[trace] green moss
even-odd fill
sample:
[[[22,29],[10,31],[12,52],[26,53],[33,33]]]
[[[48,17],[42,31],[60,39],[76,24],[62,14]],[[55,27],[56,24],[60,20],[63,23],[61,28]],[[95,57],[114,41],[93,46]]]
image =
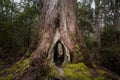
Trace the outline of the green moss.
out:
[[[28,58],[22,61],[21,60],[11,67],[3,70],[3,71],[0,72],[0,74],[2,74],[6,72],[12,73],[10,72],[16,72],[21,68],[25,68],[23,67],[29,66],[30,60]]]
[[[78,80],[80,77],[80,80],[90,80],[92,79],[88,76],[87,76],[81,72],[76,73],[76,76],[79,76]]]
[[[73,34],[70,35],[72,36],[74,41],[75,41],[75,46],[76,52],[77,52],[79,56],[79,60],[82,61],[84,59],[80,49],[80,45],[79,47],[76,36]]]
[[[75,47],[77,54],[78,52],[79,58],[80,61],[84,59],[80,50],[79,46],[76,44]]]
[[[84,63],[80,63],[78,64],[67,64],[65,68],[64,69],[64,78],[69,78],[71,80],[78,80],[76,79],[85,80],[91,80],[90,75],[89,69],[88,69]]]
[[[105,80],[105,78],[103,77],[98,77],[94,78],[94,80]]]
[[[0,80],[11,80],[11,79],[13,76],[13,74],[10,74],[5,77],[0,78]]]
[[[55,65],[51,64],[50,63],[50,67],[48,76],[50,76],[54,77],[54,78],[58,76],[57,73],[57,71],[55,69]]]
[[[105,71],[103,70],[98,70],[98,73],[101,75],[103,75],[108,72]]]
[[[11,77],[12,79],[12,75],[17,72],[21,72],[21,73],[29,67],[29,66],[30,61],[28,57],[27,59],[23,60],[22,59],[15,64],[11,67],[5,69],[1,71],[0,70],[0,75],[7,73],[6,75],[8,76],[4,76],[1,80],[10,80]]]
[[[92,64],[94,69],[96,68],[96,66],[93,62]]]
[[[99,75],[104,76],[108,76],[112,77],[113,75],[110,73],[104,70],[98,70]]]

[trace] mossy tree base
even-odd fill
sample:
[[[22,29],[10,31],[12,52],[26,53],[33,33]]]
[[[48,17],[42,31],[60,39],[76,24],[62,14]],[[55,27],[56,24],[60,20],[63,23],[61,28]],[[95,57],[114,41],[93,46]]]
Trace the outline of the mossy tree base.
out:
[[[119,76],[114,75],[110,73],[105,70],[95,68],[95,69],[88,68],[85,64],[81,62],[82,63],[74,64],[66,64],[63,66],[59,67],[62,71],[63,69],[63,71],[62,75],[58,74],[61,72],[58,72],[57,68],[56,70],[56,64],[55,66],[52,62],[49,66],[49,68],[45,74],[43,76],[43,73],[39,73],[42,71],[38,72],[40,71],[36,72],[40,75],[36,75],[36,79],[34,80],[53,80],[57,79],[62,80],[119,80],[120,78]],[[1,71],[0,70],[0,75],[2,75],[4,76],[0,76],[0,80],[14,80],[16,76],[13,75],[15,75],[19,76],[18,78],[18,80],[19,80],[19,78],[19,77],[23,77],[24,78],[20,78],[20,80],[28,80],[25,77],[25,75],[27,75],[26,71],[28,70],[30,66],[29,65],[30,59],[26,58],[28,59],[18,61],[16,64],[9,68],[5,69]],[[3,74],[7,74],[5,75]]]
[[[1,71],[0,72],[0,80],[12,80],[15,74],[19,73],[20,74],[24,73],[24,71],[28,68],[30,63],[30,59],[28,58],[24,59],[22,59],[12,66],[5,69]]]

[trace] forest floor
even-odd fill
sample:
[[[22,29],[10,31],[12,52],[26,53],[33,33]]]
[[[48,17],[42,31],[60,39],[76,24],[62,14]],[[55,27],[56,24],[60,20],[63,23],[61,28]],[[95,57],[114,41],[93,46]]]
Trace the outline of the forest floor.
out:
[[[82,63],[74,64],[66,64],[63,66],[52,66],[52,72],[49,74],[52,74],[52,76],[54,71],[54,75],[53,77],[56,79],[63,80],[120,80],[120,77],[119,76],[104,68],[99,66],[96,66],[94,69],[87,67],[84,63],[80,62]],[[11,80],[14,76],[15,74],[19,72],[21,73],[25,71],[29,66],[30,60],[29,58],[25,59],[24,60],[22,59],[15,63],[15,64],[8,67],[6,67],[2,70],[0,70],[0,80]]]

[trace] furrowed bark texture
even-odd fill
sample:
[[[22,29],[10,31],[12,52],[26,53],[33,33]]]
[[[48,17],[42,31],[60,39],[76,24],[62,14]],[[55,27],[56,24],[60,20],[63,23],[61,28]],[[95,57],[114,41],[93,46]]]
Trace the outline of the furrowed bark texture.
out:
[[[70,53],[71,63],[78,63],[79,61],[79,56],[78,52],[79,50],[81,54],[82,53],[85,63],[89,65],[90,59],[86,46],[83,40],[80,32],[78,28],[76,19],[75,8],[76,0],[44,0],[43,11],[42,15],[44,15],[44,17],[40,17],[42,18],[39,20],[44,20],[44,22],[42,21],[40,25],[43,27],[41,39],[38,43],[37,48],[34,52],[34,54],[31,59],[30,69],[28,69],[27,73],[26,71],[23,77],[27,76],[31,76],[33,73],[33,77],[27,77],[24,79],[29,80],[36,80],[37,72],[38,71],[40,70],[41,73],[40,74],[43,72],[43,76],[48,67],[50,61],[48,57],[52,53],[52,49],[54,49],[54,46],[59,39],[64,46],[69,52]],[[76,49],[76,45],[78,46],[79,49]],[[19,80],[18,78],[17,80]]]

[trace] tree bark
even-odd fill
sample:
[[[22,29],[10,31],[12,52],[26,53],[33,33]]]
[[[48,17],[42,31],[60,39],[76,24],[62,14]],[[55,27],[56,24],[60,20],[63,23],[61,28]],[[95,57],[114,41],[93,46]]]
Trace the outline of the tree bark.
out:
[[[93,47],[94,51],[93,58],[95,61],[95,63],[100,64],[97,62],[99,62],[98,58],[99,60],[99,51],[101,44],[101,34],[100,21],[100,0],[95,0],[95,21],[94,34],[94,49]]]
[[[120,30],[119,21],[119,9],[120,1],[119,0],[115,0],[115,4],[114,15],[114,22],[115,30]]]
[[[35,80],[36,75],[41,68],[40,73],[44,75],[45,71],[48,69],[50,61],[51,61],[49,56],[51,56],[53,49],[55,52],[54,48],[58,40],[59,41],[63,44],[63,48],[64,46],[66,53],[65,51],[66,56],[68,53],[70,56],[70,62],[73,63],[78,63],[79,61],[83,61],[89,66],[91,66],[92,62],[91,64],[90,56],[88,55],[88,51],[85,44],[80,32],[77,25],[75,9],[76,0],[44,0],[43,13],[41,14],[45,16],[40,18],[42,19],[39,20],[43,20],[40,25],[42,25],[43,28],[42,33],[41,40],[39,40],[36,50],[35,50],[33,55],[31,59],[30,69],[26,72],[30,72],[23,76],[30,76],[30,74],[31,74],[35,75],[31,78],[27,77],[26,80]],[[79,59],[80,56],[84,57],[82,58],[84,59]],[[19,80],[18,78],[17,80]]]
[[[100,34],[101,36],[100,25],[100,0],[95,0],[95,26],[94,30],[95,32],[94,39],[95,43],[97,43],[99,49],[101,40]]]

